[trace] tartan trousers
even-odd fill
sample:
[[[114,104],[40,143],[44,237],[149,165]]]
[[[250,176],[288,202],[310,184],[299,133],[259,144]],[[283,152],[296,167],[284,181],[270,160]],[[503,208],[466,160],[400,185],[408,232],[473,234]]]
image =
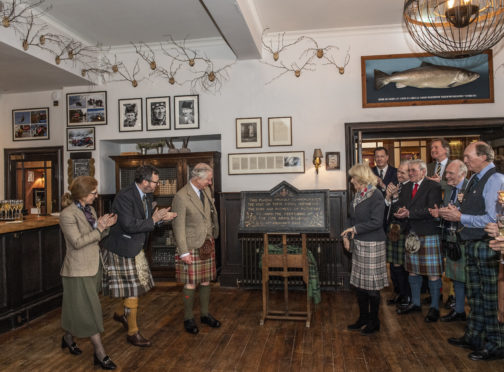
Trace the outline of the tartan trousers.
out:
[[[491,351],[497,347],[504,347],[504,323],[499,323],[497,318],[498,310],[497,280],[499,269],[499,253],[492,250],[486,241],[467,241],[465,246],[466,250],[466,265],[465,269],[466,277],[466,294],[470,308],[469,318],[468,318],[464,337],[476,345],[481,345]]]

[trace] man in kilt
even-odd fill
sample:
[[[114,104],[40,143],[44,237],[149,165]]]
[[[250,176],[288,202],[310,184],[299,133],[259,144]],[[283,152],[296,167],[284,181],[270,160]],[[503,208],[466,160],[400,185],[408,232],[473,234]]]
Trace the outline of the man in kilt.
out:
[[[155,285],[143,249],[148,239],[149,232],[153,231],[156,224],[165,221],[171,220],[177,215],[169,211],[169,208],[153,210],[151,194],[155,189],[159,180],[159,171],[151,165],[145,165],[138,168],[135,172],[135,183],[119,191],[112,204],[112,211],[118,215],[117,223],[111,228],[110,233],[106,241],[104,254],[106,267],[103,286],[104,294],[116,298],[123,298],[113,317],[127,329],[127,341],[133,345],[143,347],[150,346],[151,342],[140,334],[137,323],[138,297],[146,293]]]
[[[390,305],[404,306],[408,304],[410,299],[410,289],[408,279],[408,273],[404,268],[404,259],[405,253],[404,249],[405,231],[407,223],[407,219],[397,219],[392,215],[398,208],[399,195],[402,191],[405,185],[409,182],[408,171],[408,161],[403,161],[397,169],[398,186],[391,183],[387,186],[385,199],[385,203],[388,207],[388,213],[386,217],[387,225],[387,261],[390,265],[391,279],[394,285],[394,290],[397,294],[386,302]]]
[[[426,178],[426,164],[421,160],[413,160],[408,163],[408,171],[410,182],[404,186],[404,190],[399,197],[399,203],[400,207],[394,216],[400,219],[408,218],[408,234],[410,239],[419,241],[419,250],[415,252],[406,251],[405,260],[405,268],[409,273],[409,281],[412,297],[411,304],[397,308],[397,314],[405,314],[413,312],[421,312],[420,296],[422,283],[422,275],[428,276],[430,293],[439,293],[442,285],[441,276],[443,271],[439,230],[438,224],[428,209],[441,204],[441,184]],[[439,318],[439,296],[431,296],[430,308],[425,318],[425,322],[436,322]]]
[[[504,181],[504,175],[497,173],[493,163],[494,155],[493,149],[486,142],[478,141],[468,145],[464,152],[464,162],[469,170],[474,172],[465,191],[460,210],[453,206],[440,209],[439,214],[446,220],[461,223],[460,237],[465,243],[466,266],[465,270],[467,295],[470,311],[464,334],[461,338],[449,338],[448,342],[453,345],[474,350],[467,356],[473,360],[504,359],[504,324],[498,321],[498,291],[499,253],[489,247],[489,237],[484,228],[487,224],[496,222],[496,210],[498,195]]]
[[[193,306],[196,287],[199,283],[200,313],[201,322],[217,329],[222,324],[212,316],[208,311],[210,296],[210,281],[215,279],[216,275],[214,240],[218,237],[219,231],[218,219],[212,195],[208,187],[212,184],[213,170],[208,164],[198,163],[191,172],[191,179],[185,186],[178,191],[174,198],[172,205],[173,211],[178,214],[172,225],[177,246],[176,265],[176,275],[177,281],[184,283],[183,293],[184,315],[184,329],[191,334],[197,334],[199,330],[195,322],[193,314]]]

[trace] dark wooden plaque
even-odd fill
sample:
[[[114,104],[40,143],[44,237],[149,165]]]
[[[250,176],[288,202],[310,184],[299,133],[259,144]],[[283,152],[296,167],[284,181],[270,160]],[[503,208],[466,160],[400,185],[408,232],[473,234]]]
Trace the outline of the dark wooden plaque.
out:
[[[329,190],[298,190],[288,183],[284,181],[269,191],[259,192],[241,192],[241,206],[240,233],[265,233],[272,232],[293,233],[314,232],[325,233],[329,232]]]

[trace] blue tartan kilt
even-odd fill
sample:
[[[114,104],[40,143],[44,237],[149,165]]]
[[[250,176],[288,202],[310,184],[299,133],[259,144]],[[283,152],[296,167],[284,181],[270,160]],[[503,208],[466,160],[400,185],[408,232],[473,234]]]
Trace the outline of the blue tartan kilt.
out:
[[[421,247],[419,251],[413,254],[405,253],[405,268],[408,272],[419,275],[436,276],[440,276],[443,272],[443,264],[441,252],[441,243],[439,235],[428,235],[424,236],[419,236]]]
[[[399,265],[403,266],[405,261],[404,257],[405,253],[404,246],[405,239],[405,235],[401,233],[399,237],[398,241],[394,242],[388,239],[386,244],[387,246],[386,256],[387,258],[387,262],[392,264]]]

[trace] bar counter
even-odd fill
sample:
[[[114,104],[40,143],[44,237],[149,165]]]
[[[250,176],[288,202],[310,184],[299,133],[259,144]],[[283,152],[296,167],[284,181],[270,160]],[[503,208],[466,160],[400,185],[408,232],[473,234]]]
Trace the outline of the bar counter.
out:
[[[55,216],[26,216],[22,222],[0,221],[0,333],[18,327],[43,314],[61,305],[62,287],[60,271],[65,252],[64,240],[59,227],[59,218]]]

